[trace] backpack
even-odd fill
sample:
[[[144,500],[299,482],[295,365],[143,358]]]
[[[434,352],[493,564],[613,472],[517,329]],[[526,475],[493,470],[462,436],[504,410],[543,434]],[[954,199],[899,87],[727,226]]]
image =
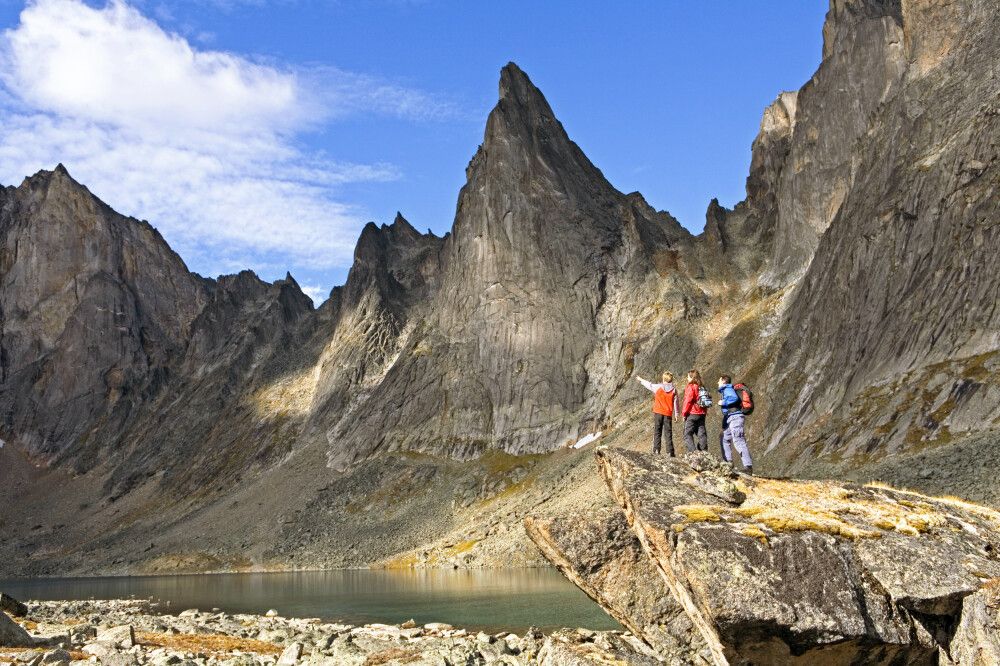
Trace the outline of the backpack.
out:
[[[713,406],[713,402],[707,390],[702,386],[698,386],[698,395],[697,404],[702,407],[707,409]]]
[[[733,387],[740,399],[740,404],[741,412],[745,415],[751,415],[754,409],[753,394],[750,388],[745,383],[738,383]]]

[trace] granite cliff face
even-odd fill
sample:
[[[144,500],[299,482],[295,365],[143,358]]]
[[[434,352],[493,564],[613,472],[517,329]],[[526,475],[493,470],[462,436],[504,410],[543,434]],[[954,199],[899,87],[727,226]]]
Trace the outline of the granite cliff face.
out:
[[[829,226],[853,185],[852,155],[857,141],[867,133],[873,112],[893,94],[905,68],[902,44],[902,3],[897,0],[833,0],[824,25],[823,61],[811,80],[798,92],[791,115],[794,123],[784,164],[775,184],[775,241],[766,281],[782,283],[801,275],[812,259],[821,236]]]
[[[617,191],[568,136],[543,95],[514,63],[504,67],[482,142],[469,164],[452,231],[443,238],[417,232],[405,219],[364,227],[347,281],[316,309],[290,276],[269,285],[248,272],[211,280],[190,273],[149,224],[115,214],[60,167],[0,190],[0,497],[23,520],[0,516],[14,536],[0,548],[33,557],[20,571],[49,570],[98,546],[117,567],[186,565],[187,529],[196,529],[211,566],[287,565],[290,560],[354,565],[384,559],[434,540],[449,544],[477,524],[476,537],[497,543],[528,505],[575,492],[557,485],[583,468],[563,448],[589,432],[604,431],[626,446],[645,446],[648,397],[631,378],[699,366],[707,380],[723,371],[748,379],[758,391],[750,432],[761,471],[813,475],[894,475],[926,467],[924,455],[946,459],[948,477],[913,473],[904,482],[995,502],[1000,498],[982,479],[981,453],[999,428],[1000,322],[1000,279],[991,267],[997,248],[998,27],[995,7],[985,0],[834,0],[826,20],[822,64],[802,90],[782,93],[765,111],[753,150],[746,199],[729,210],[712,200],[703,233],[695,237],[640,196]],[[244,535],[232,528],[258,516],[264,506],[269,517]],[[513,536],[509,557],[534,557]],[[62,538],[75,543],[68,553],[52,545]]]
[[[3,390],[0,395],[6,439],[15,439],[28,454],[50,461],[63,456],[96,457],[102,442],[91,437],[93,427],[102,428],[102,435],[114,433],[167,381],[168,367],[182,356],[196,316],[209,299],[210,283],[190,273],[151,226],[120,216],[71,179],[61,164],[53,172],[41,172],[18,187],[4,189],[0,201],[0,309],[3,329],[0,348]]]
[[[888,39],[893,64],[878,106],[867,108],[865,129],[851,145],[849,184],[816,247],[813,258],[784,315],[771,377],[784,388],[775,398],[766,428],[771,446],[791,453],[805,451],[807,457],[883,455],[1000,426],[996,382],[1000,341],[1000,279],[990,266],[1000,242],[995,223],[998,205],[998,155],[1000,87],[997,66],[1000,56],[995,4],[971,1],[888,3],[878,31]],[[795,134],[802,130],[803,89]]]

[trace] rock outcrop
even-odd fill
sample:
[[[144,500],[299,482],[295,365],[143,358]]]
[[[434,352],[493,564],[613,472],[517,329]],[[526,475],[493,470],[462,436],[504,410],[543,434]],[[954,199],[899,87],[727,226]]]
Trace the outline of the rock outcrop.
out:
[[[578,515],[550,517],[526,517],[525,529],[547,558],[567,577],[610,613],[613,617],[656,650],[658,654],[673,664],[711,664],[708,654],[699,654],[704,648],[704,641],[659,576],[658,572],[643,551],[637,538],[630,530],[620,509],[612,505]]]
[[[690,644],[714,664],[793,663],[855,664],[936,663],[940,654],[959,663],[977,663],[972,654],[987,654],[995,641],[986,638],[996,623],[995,577],[1000,573],[1000,512],[961,501],[929,497],[886,487],[747,477],[701,453],[674,459],[603,447],[595,453],[600,473],[641,547],[647,563],[621,557],[629,538],[606,528],[617,521],[606,514],[579,518],[571,536],[547,526],[560,522],[529,518],[525,527],[545,555],[585,591],[655,648],[663,644],[658,635],[648,630],[651,605],[621,601],[667,588],[674,604],[683,610],[700,639]],[[647,567],[651,564],[662,580],[651,583]],[[664,656],[679,650],[675,639]],[[610,593],[603,581],[616,581]]]

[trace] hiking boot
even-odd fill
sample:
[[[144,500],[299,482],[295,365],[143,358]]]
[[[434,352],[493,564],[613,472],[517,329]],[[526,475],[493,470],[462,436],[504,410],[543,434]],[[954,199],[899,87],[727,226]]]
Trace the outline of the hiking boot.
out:
[[[747,466],[745,469],[745,473],[748,475],[753,476],[753,466],[751,465],[752,466]]]

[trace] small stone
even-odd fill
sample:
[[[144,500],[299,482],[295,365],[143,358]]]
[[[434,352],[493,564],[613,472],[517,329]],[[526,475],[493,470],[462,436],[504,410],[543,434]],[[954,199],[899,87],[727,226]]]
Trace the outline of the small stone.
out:
[[[95,626],[88,624],[74,625],[70,629],[70,634],[72,642],[79,643],[83,643],[96,638],[97,632]]]
[[[404,629],[408,629],[416,627],[416,623],[415,622],[412,618],[400,624],[400,628]]]
[[[365,627],[381,632],[392,632],[398,629],[396,626],[382,623],[370,623]]]
[[[106,643],[94,642],[83,646],[82,651],[87,654],[95,657],[99,660],[104,661],[105,657],[114,654],[116,651],[112,645]]]
[[[277,610],[273,609],[268,609],[270,610],[266,611],[265,616],[271,618],[279,616]]]
[[[289,645],[282,653],[277,662],[277,666],[295,666],[301,656],[303,647],[301,643],[295,642]]]
[[[69,652],[64,649],[57,649],[44,654],[41,661],[42,664],[67,664],[72,661],[72,657]]]
[[[428,631],[434,632],[438,632],[449,631],[455,628],[451,625],[446,623],[432,622],[424,624],[424,629]]]
[[[131,625],[121,625],[97,632],[97,640],[100,642],[110,643],[123,648],[131,648],[136,645],[134,630]]]

